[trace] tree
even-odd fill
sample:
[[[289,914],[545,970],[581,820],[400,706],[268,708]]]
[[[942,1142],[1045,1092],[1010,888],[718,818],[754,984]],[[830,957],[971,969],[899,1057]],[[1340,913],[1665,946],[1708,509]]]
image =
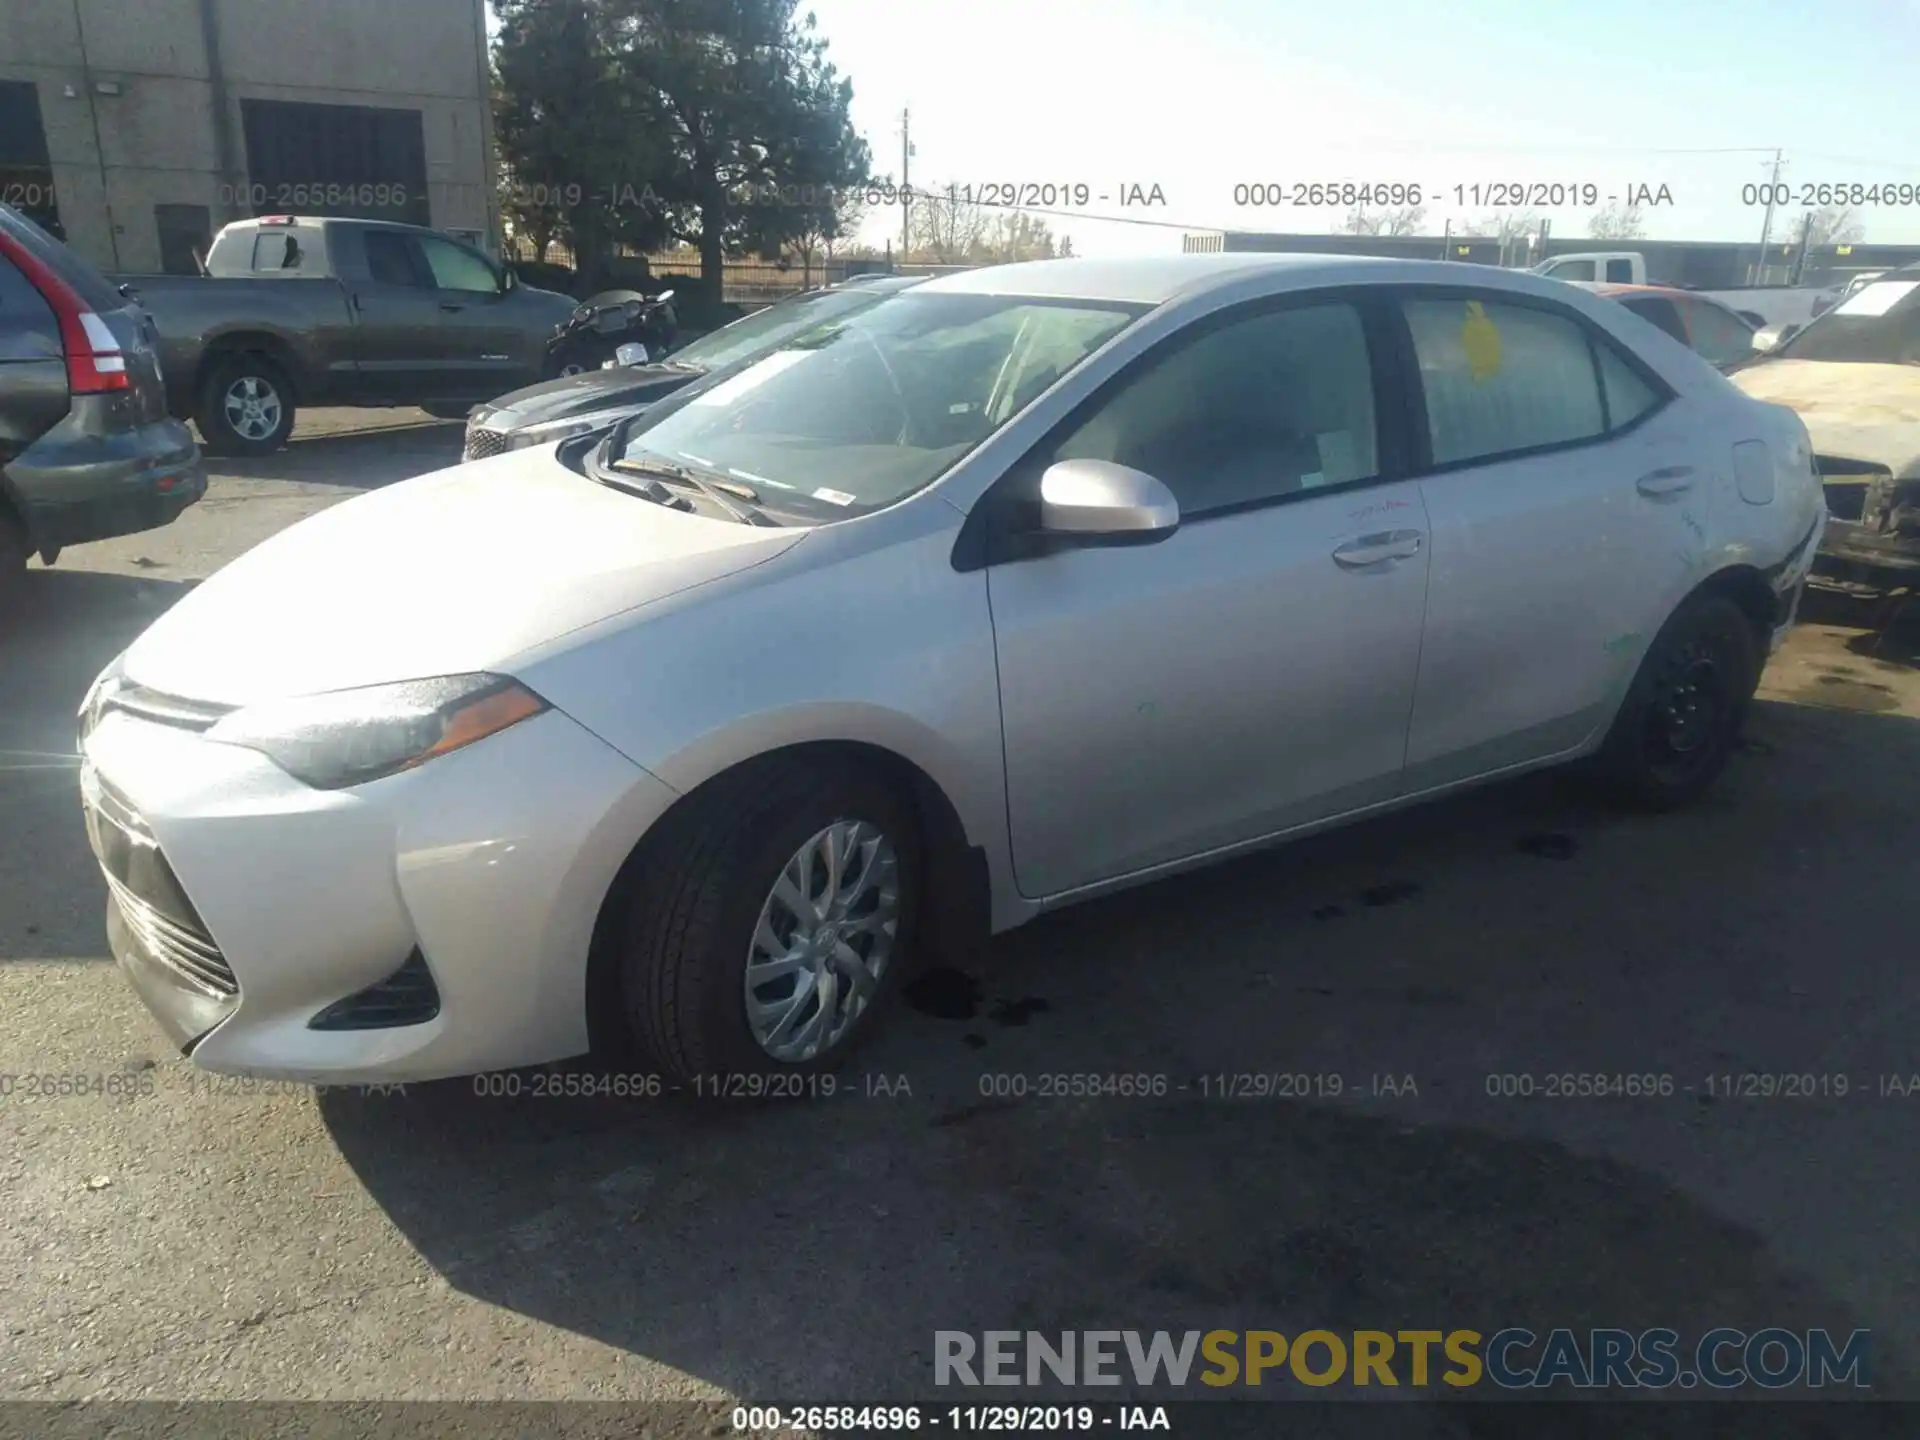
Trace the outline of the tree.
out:
[[[958,264],[974,258],[988,235],[992,218],[981,205],[961,197],[955,187],[949,186],[944,194],[915,190],[907,219],[912,255],[924,263]]]
[[[1596,211],[1589,221],[1588,233],[1591,238],[1621,240],[1642,238],[1644,234],[1644,212],[1641,206],[1621,205],[1616,203]]]
[[[656,185],[672,236],[699,249],[703,283],[718,293],[726,257],[750,252],[773,260],[801,236],[821,236],[836,227],[838,196],[867,182],[871,156],[849,120],[852,86],[826,58],[827,44],[811,15],[795,20],[796,0],[594,0],[606,10],[614,67],[623,90],[667,144],[672,164]]]
[[[829,263],[834,259],[837,250],[857,235],[871,208],[866,187],[855,187],[830,195],[830,205],[807,211],[806,228],[792,238],[789,247],[793,255],[801,260],[808,281],[817,256]]]
[[[1810,245],[1816,247],[1857,243],[1864,238],[1865,226],[1852,207],[1828,206],[1805,212],[1790,232],[1796,237],[1803,233],[1803,228],[1811,221]]]
[[[554,238],[565,238],[574,252],[575,265],[591,286],[621,238],[650,249],[665,238],[665,211],[641,202],[654,176],[667,170],[672,159],[617,82],[599,0],[495,0],[499,27],[493,51],[493,95],[503,178],[502,210],[515,234],[528,237],[542,257]]]
[[[969,257],[993,263],[1057,258],[1060,253],[1059,242],[1045,219],[1018,210],[992,216],[985,227],[984,233]]]
[[[1426,214],[1426,207],[1422,205],[1412,205],[1380,212],[1373,212],[1360,205],[1350,209],[1336,232],[1357,235],[1375,235],[1398,236],[1417,234]]]
[[[1463,223],[1459,230],[1462,235],[1496,238],[1500,243],[1501,263],[1506,263],[1510,250],[1530,248],[1530,241],[1541,225],[1541,217],[1534,211],[1503,211]]]

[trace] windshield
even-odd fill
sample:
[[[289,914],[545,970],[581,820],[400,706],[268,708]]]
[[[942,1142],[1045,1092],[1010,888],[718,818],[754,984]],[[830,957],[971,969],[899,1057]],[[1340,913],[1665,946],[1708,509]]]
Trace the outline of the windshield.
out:
[[[894,295],[805,332],[640,431],[622,451],[627,461],[667,461],[715,472],[753,487],[770,508],[839,519],[892,503],[932,482],[1149,307],[1105,302],[914,291]]]
[[[869,308],[886,297],[887,291],[855,287],[817,291],[785,300],[715,331],[672,353],[671,360],[718,370],[760,350],[772,348],[804,329]]]
[[[1920,274],[1908,274],[1874,281],[1857,291],[1774,352],[1775,357],[1819,361],[1895,364],[1920,364]]]

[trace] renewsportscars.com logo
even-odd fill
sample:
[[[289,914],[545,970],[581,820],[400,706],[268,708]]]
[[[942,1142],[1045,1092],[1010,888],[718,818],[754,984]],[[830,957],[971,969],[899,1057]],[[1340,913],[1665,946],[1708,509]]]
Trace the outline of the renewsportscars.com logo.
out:
[[[1156,1386],[1259,1387],[1266,1383],[1306,1385],[1496,1387],[1504,1389],[1692,1389],[1869,1387],[1869,1331],[1855,1329],[1840,1340],[1826,1330],[1715,1328],[1688,1344],[1674,1329],[1554,1329],[1542,1334],[1516,1326],[1485,1335],[1478,1330],[1381,1330],[1233,1331],[935,1332],[935,1381],[940,1386]]]

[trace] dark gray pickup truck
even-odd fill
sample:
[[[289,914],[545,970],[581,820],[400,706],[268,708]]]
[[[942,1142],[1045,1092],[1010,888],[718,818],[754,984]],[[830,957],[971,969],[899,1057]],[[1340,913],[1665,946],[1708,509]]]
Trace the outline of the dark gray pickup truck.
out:
[[[228,224],[215,238],[205,261],[206,276],[118,275],[155,321],[167,394],[176,415],[197,421],[206,451],[225,455],[270,453],[285,443],[299,405],[381,406],[418,405],[456,419],[473,404],[539,380],[546,368],[546,341],[577,304],[567,296],[525,286],[481,252],[434,230],[390,222],[339,218],[263,217]]]

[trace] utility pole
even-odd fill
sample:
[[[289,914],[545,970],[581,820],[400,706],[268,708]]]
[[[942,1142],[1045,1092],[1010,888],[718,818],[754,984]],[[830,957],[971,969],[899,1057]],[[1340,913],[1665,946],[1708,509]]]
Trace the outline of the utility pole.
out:
[[[901,172],[902,246],[901,259],[904,264],[910,257],[910,190],[909,169],[912,150],[909,125],[911,112],[906,108],[902,110],[902,161]]]
[[[1765,282],[1768,246],[1770,242],[1775,206],[1775,201],[1782,165],[1781,150],[1776,148],[1771,166],[1760,246],[1759,269],[1753,277],[1753,283],[1761,284]]]

